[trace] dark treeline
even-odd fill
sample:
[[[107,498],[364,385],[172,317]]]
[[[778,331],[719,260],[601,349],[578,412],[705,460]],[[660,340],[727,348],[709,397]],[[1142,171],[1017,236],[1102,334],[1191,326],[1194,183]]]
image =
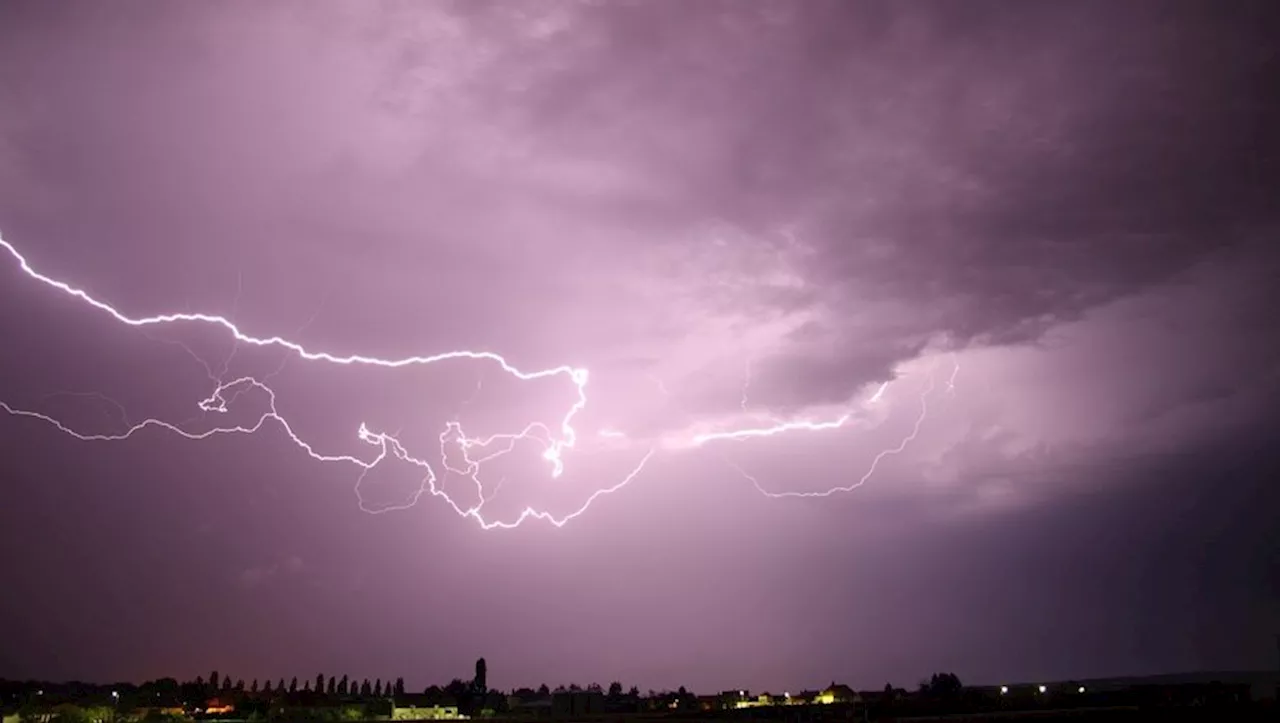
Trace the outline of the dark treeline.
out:
[[[318,674],[314,677],[266,678],[240,678],[215,671],[184,682],[170,676],[140,683],[119,682],[103,684],[78,681],[62,682],[0,679],[0,699],[7,702],[30,699],[53,701],[95,699],[113,703],[126,700],[141,703],[155,698],[166,704],[204,704],[220,698],[233,699],[286,697],[291,695],[352,700],[420,695],[429,701],[457,701],[471,695],[493,694],[501,692],[488,688],[485,676],[478,675],[470,680],[456,678],[444,685],[431,684],[420,690],[407,691],[403,676],[389,680]],[[572,683],[553,686],[544,683],[536,688],[523,687],[510,690],[511,695],[533,697],[568,692],[600,693],[610,699],[657,697],[667,695],[690,696],[685,687],[670,692],[649,690],[645,697],[635,685],[624,691],[623,683],[615,681],[606,688],[597,683],[583,685]],[[484,665],[482,658],[477,664],[478,669]]]
[[[506,713],[508,695],[489,688],[487,662],[482,658],[476,661],[472,679],[455,678],[445,685],[430,685],[418,691],[407,690],[404,678],[387,679],[321,674],[312,677],[242,678],[216,670],[186,681],[168,677],[137,684],[0,680],[0,704],[7,713],[18,713],[20,719],[41,723],[104,723],[109,720],[132,719],[174,720],[195,717],[219,717],[234,711],[236,719],[261,720],[282,716],[304,720],[360,720],[388,715],[395,706],[436,706],[450,708],[462,715]],[[606,691],[598,684],[583,686],[576,684],[517,689],[510,692],[517,699],[550,698],[554,693],[582,691],[601,694],[615,703],[633,702],[637,707],[642,699],[636,686],[624,693],[621,682],[613,682]],[[684,687],[678,693],[687,696]]]
[[[1274,708],[1254,706],[1248,682],[1130,682],[1095,688],[1074,682],[1004,686],[966,687],[954,673],[935,673],[912,690],[887,684],[881,689],[857,691],[834,682],[822,689],[780,693],[729,691],[700,696],[687,689],[642,692],[617,680],[605,687],[596,683],[516,688],[506,693],[488,688],[486,661],[479,659],[472,679],[455,678],[448,683],[407,692],[403,677],[388,679],[318,674],[313,678],[241,679],[215,671],[188,681],[163,678],[135,685],[0,680],[0,705],[6,717],[16,713],[19,723],[171,723],[203,719],[324,723],[401,719],[403,714],[435,719],[503,717],[537,719],[644,713],[687,716],[821,721],[844,717],[882,720],[964,714],[999,714],[1020,711],[1073,711],[1081,712],[1195,708],[1237,713]]]

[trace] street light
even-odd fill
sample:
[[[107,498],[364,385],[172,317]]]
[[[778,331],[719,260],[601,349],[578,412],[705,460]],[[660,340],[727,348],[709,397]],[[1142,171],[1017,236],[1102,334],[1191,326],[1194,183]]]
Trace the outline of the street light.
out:
[[[1043,694],[1045,693],[1047,689],[1045,685],[1040,685],[1038,688],[1039,693]]]
[[[1009,691],[1008,686],[1001,685],[1000,690],[1000,694],[1003,695],[1007,695]]]

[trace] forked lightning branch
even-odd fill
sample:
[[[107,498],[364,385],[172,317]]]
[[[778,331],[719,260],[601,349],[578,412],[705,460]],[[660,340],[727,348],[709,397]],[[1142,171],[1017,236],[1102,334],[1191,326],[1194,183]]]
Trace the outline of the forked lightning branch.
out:
[[[579,439],[572,422],[588,403],[589,370],[568,365],[533,371],[521,370],[499,354],[486,351],[460,350],[422,356],[382,358],[357,354],[346,355],[308,349],[300,343],[278,336],[259,337],[247,333],[226,317],[201,313],[168,313],[134,317],[68,283],[39,273],[16,247],[1,237],[0,246],[9,253],[27,277],[75,298],[109,316],[114,322],[134,327],[195,323],[219,328],[241,344],[281,348],[301,359],[315,363],[392,368],[433,365],[453,361],[492,364],[519,381],[564,377],[572,389],[572,398],[555,429],[539,422],[530,422],[517,431],[474,437],[467,435],[459,422],[448,422],[439,435],[439,462],[434,462],[412,455],[396,436],[362,422],[354,432],[355,438],[373,449],[368,455],[323,452],[301,437],[278,410],[275,390],[254,376],[240,376],[228,381],[214,377],[214,388],[196,403],[205,414],[226,414],[230,400],[253,390],[262,393],[267,400],[266,410],[251,424],[217,425],[195,432],[163,419],[149,418],[111,434],[81,432],[55,416],[35,410],[14,407],[0,400],[0,409],[15,417],[39,420],[81,441],[125,441],[144,429],[159,428],[195,441],[222,434],[252,434],[272,422],[282,428],[294,445],[319,462],[354,466],[359,480],[389,457],[421,469],[422,482],[407,504],[373,510],[360,505],[365,512],[375,513],[411,507],[425,494],[441,500],[462,517],[474,520],[483,529],[511,529],[529,520],[539,520],[561,527],[586,512],[596,500],[619,490],[638,477],[658,450],[654,445],[637,458],[629,472],[613,484],[596,490],[574,510],[560,515],[526,506],[513,520],[497,520],[486,517],[484,507],[494,494],[486,496],[479,476],[485,463],[512,451],[521,440],[539,444],[548,467],[540,473],[555,478],[564,473],[566,453],[573,451]],[[828,421],[783,421],[771,426],[699,434],[684,440],[688,446],[703,447],[715,442],[740,441],[801,431],[816,432],[844,427],[853,416],[848,412]],[[816,492],[767,492],[749,475],[734,465],[759,491],[771,497],[824,497],[854,489],[870,479],[883,458],[902,452],[917,436],[928,412],[927,399],[935,387],[931,369],[913,427],[897,446],[880,451],[864,474],[852,483]],[[475,505],[462,505],[444,491],[437,467],[472,481],[478,492]],[[448,462],[450,446],[460,455],[461,464]],[[889,384],[882,384],[871,399],[872,404],[882,397]],[[957,364],[948,381],[948,390],[953,390]]]

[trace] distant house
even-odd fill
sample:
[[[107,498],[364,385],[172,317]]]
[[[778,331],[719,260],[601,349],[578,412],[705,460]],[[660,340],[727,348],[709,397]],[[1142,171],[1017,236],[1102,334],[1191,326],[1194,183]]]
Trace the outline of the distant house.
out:
[[[851,704],[861,702],[861,697],[852,689],[848,685],[838,684],[833,683],[816,696],[814,702],[822,704]]]
[[[815,691],[803,691],[798,693],[790,694],[786,696],[788,704],[795,705],[808,705],[817,702],[819,693]]]
[[[235,711],[235,707],[231,701],[215,697],[206,701],[202,711],[197,711],[213,716],[230,714]]]
[[[423,695],[400,695],[394,697],[390,719],[398,721],[455,720],[464,720],[467,716],[461,715],[455,701]]]
[[[739,708],[741,703],[748,700],[748,692],[744,690],[733,690],[731,691],[723,691],[719,696],[720,709],[725,710],[731,710]]]
[[[736,707],[740,709],[760,707],[768,707],[776,704],[775,697],[766,692],[754,697],[745,697],[736,703]]]
[[[551,703],[552,715],[557,718],[576,718],[603,714],[605,710],[605,697],[602,692],[594,691],[568,691],[553,693]]]

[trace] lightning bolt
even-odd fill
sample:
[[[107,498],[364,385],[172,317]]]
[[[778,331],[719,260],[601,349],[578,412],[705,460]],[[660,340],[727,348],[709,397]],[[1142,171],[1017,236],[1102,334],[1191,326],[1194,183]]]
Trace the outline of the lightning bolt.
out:
[[[693,436],[689,441],[695,446],[701,446],[709,442],[726,440],[739,441],[753,438],[768,437],[794,431],[822,431],[840,429],[853,418],[853,412],[847,412],[833,419],[815,422],[803,420],[777,421],[771,414],[769,418],[776,422],[770,426],[745,428],[728,431],[702,433]],[[868,399],[867,404],[878,403],[891,383],[887,381],[882,383],[875,393]],[[744,393],[744,410],[745,408],[745,391]]]
[[[250,335],[226,317],[201,313],[170,313],[134,318],[81,289],[38,272],[14,246],[0,236],[0,246],[16,260],[21,271],[30,278],[73,297],[109,315],[118,322],[133,327],[145,328],[188,322],[220,327],[231,334],[238,350],[240,344],[262,347],[280,347],[303,359],[340,365],[394,368],[435,364],[452,360],[494,361],[505,373],[523,381],[565,376],[573,384],[577,397],[561,419],[558,436],[540,421],[529,424],[520,432],[470,439],[457,422],[449,422],[440,437],[443,466],[476,482],[480,501],[470,508],[458,504],[437,486],[438,478],[431,464],[410,454],[395,435],[372,431],[364,422],[358,426],[356,438],[379,449],[371,461],[347,454],[323,454],[300,437],[277,409],[275,391],[251,375],[223,383],[211,367],[188,349],[202,364],[217,387],[197,406],[205,413],[226,413],[229,402],[255,389],[267,395],[268,409],[254,424],[217,427],[194,433],[170,422],[149,418],[114,434],[82,434],[47,414],[16,408],[0,400],[0,409],[13,416],[38,419],[81,441],[121,441],[147,428],[160,428],[194,441],[231,433],[254,434],[271,420],[280,425],[295,445],[320,462],[353,464],[361,470],[356,486],[356,495],[366,474],[389,456],[423,469],[423,482],[407,505],[369,510],[361,498],[361,509],[372,514],[411,506],[425,493],[443,499],[458,515],[473,519],[484,529],[515,528],[527,519],[538,519],[560,527],[584,513],[596,499],[621,489],[642,471],[656,451],[651,448],[618,484],[595,491],[579,508],[561,517],[526,507],[513,522],[489,521],[480,514],[486,499],[477,476],[481,463],[510,451],[519,440],[531,439],[543,444],[543,458],[550,463],[553,479],[564,472],[564,452],[575,447],[577,436],[571,421],[587,405],[588,370],[565,365],[527,373],[494,352],[463,350],[431,355],[387,359],[354,354],[345,355],[313,350],[280,336],[262,337]],[[444,453],[450,443],[460,448],[465,465],[459,469],[449,465]],[[495,447],[478,458],[471,457],[471,450],[484,450]],[[229,356],[222,369],[231,363]]]
[[[868,401],[869,404],[877,403],[883,396],[889,386],[890,382],[887,381],[882,383],[882,384]]]
[[[773,436],[787,432],[800,430],[809,431],[820,431],[837,429],[845,425],[853,416],[851,411],[831,420],[816,422],[800,420],[779,423],[768,427],[747,428],[724,432],[703,433],[692,437],[691,442],[696,446],[701,446],[709,442],[720,440],[743,440],[753,438]]]
[[[727,458],[722,456],[724,462],[752,484],[762,494],[771,498],[819,498],[852,491],[860,487],[873,477],[883,459],[902,453],[917,438],[928,415],[928,399],[935,387],[936,363],[930,370],[927,383],[919,398],[920,410],[909,433],[896,446],[880,451],[860,477],[850,484],[834,487],[821,491],[800,492],[796,491],[772,492],[763,488],[758,479]],[[784,424],[762,429],[751,429],[701,436],[702,440],[725,439],[739,440],[754,437],[770,436],[798,429],[817,430],[834,429],[840,427],[851,417],[851,412],[829,422]],[[877,390],[868,402],[879,401],[890,383],[885,382]],[[949,386],[953,381],[960,367],[953,354],[952,359],[954,365]]]
[[[143,329],[181,323],[198,323],[222,328],[232,336],[234,346],[217,371],[181,341],[159,340],[178,344],[204,367],[214,388],[197,406],[203,415],[225,414],[237,398],[255,392],[265,395],[266,408],[253,423],[211,427],[197,432],[185,428],[198,417],[179,424],[151,418],[132,424],[121,405],[98,393],[69,393],[99,397],[118,408],[123,431],[107,434],[84,434],[48,414],[14,407],[0,400],[0,409],[12,416],[40,420],[81,441],[121,441],[149,428],[162,429],[190,440],[202,440],[220,434],[254,434],[270,422],[279,425],[293,443],[313,459],[325,463],[351,464],[359,470],[354,490],[362,511],[375,515],[414,506],[424,494],[441,499],[461,517],[472,519],[483,529],[512,529],[533,518],[560,528],[584,513],[597,499],[622,489],[644,470],[658,449],[651,446],[627,475],[611,486],[596,490],[576,509],[561,516],[527,507],[512,521],[489,520],[483,514],[483,508],[496,495],[505,478],[487,496],[478,474],[485,463],[512,451],[520,440],[533,440],[541,445],[553,479],[564,472],[564,454],[578,443],[572,420],[586,407],[589,372],[584,368],[561,366],[535,371],[522,371],[498,353],[462,350],[431,355],[385,358],[311,350],[282,336],[259,337],[248,334],[228,317],[188,312],[132,317],[81,289],[38,272],[15,247],[0,236],[0,246],[14,258],[22,272],[30,278],[88,304],[125,325]],[[410,454],[396,433],[375,431],[364,421],[356,429],[356,438],[377,450],[369,460],[352,454],[323,454],[299,435],[277,408],[275,391],[262,380],[249,375],[223,381],[240,346],[277,347],[287,352],[267,380],[280,373],[290,358],[341,365],[392,368],[429,365],[455,360],[494,362],[504,372],[523,381],[565,376],[575,388],[575,399],[561,418],[557,433],[541,422],[528,423],[521,431],[470,438],[457,421],[448,422],[438,438],[441,468],[471,481],[477,489],[477,502],[471,506],[460,505],[441,488],[434,464]],[[389,457],[422,470],[421,484],[404,504],[368,508],[359,490],[369,472]],[[902,452],[916,439],[928,414],[928,398],[935,386],[932,367],[927,386],[920,398],[920,411],[909,434],[896,446],[879,452],[863,475],[853,483],[820,492],[769,492],[737,464],[724,460],[768,497],[824,497],[858,488],[871,478],[882,460]],[[854,417],[852,411],[826,421],[777,421],[771,426],[698,434],[688,439],[696,448],[717,441],[739,441],[797,431],[817,432],[842,428]],[[747,359],[740,407],[746,411],[751,380],[751,360]],[[892,382],[883,382],[866,402],[873,405],[882,399]],[[959,365],[952,353],[954,367],[947,382],[947,392],[953,394]],[[627,438],[624,432],[603,428],[598,435],[605,438]],[[664,395],[670,394],[660,378],[650,375]],[[461,464],[450,463],[451,451],[461,459]],[[483,380],[477,379],[476,394]]]

